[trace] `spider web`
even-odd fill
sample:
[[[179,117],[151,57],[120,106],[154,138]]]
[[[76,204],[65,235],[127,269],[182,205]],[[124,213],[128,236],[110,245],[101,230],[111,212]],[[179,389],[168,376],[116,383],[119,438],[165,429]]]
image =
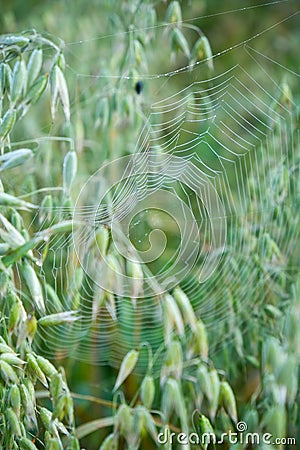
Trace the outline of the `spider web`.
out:
[[[296,180],[299,176],[299,134],[296,104],[289,98],[287,103],[280,101],[285,92],[281,81],[286,74],[298,80],[299,74],[290,70],[254,48],[254,43],[267,31],[276,32],[277,22],[260,33],[214,55],[215,68],[214,77],[202,78],[205,61],[185,66],[167,73],[147,75],[140,78],[156,85],[159,99],[152,104],[131,156],[103,165],[80,184],[74,208],[57,207],[56,214],[60,219],[71,218],[80,224],[73,234],[60,236],[40,246],[38,253],[48,253],[39,273],[59,294],[64,310],[78,310],[78,320],[72,323],[39,329],[42,350],[49,356],[63,357],[68,356],[98,364],[118,366],[127,351],[143,342],[149,343],[154,350],[161,348],[164,337],[163,295],[179,284],[188,296],[196,312],[216,339],[211,345],[211,353],[218,351],[239,330],[246,331],[252,311],[262,308],[271,290],[278,291],[277,279],[285,266],[285,261],[294,257],[296,268],[298,263],[295,245],[299,237],[297,225],[299,206],[292,202],[293,188],[289,183],[282,185],[286,172]],[[111,251],[119,265],[110,273],[111,265],[98,249],[91,251],[91,243],[103,224],[111,229]],[[127,260],[140,263],[146,280],[136,289],[138,279],[126,275]],[[263,262],[269,250],[270,238],[280,249],[280,255],[274,250],[267,269],[252,256],[259,253]],[[231,51],[237,61],[244,61],[226,69],[217,62]],[[183,88],[164,97],[164,93],[174,77]],[[94,75],[80,73],[72,68],[78,78],[94,79]],[[147,366],[147,352],[140,359],[140,366]],[[110,80],[118,76],[110,74],[95,76]],[[244,69],[251,59],[253,69],[251,74]],[[56,312],[55,306],[49,298],[49,311]],[[126,72],[121,80],[131,80]],[[293,18],[299,11],[279,22]],[[69,43],[72,52],[77,43]],[[48,212],[40,210],[39,218]],[[92,39],[79,43],[88,45]],[[295,225],[288,225],[292,217]]]

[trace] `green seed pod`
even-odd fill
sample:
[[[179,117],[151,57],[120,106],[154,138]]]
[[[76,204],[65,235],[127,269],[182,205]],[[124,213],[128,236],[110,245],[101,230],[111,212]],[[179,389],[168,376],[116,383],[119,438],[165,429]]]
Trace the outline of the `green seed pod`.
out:
[[[45,90],[48,84],[48,82],[49,76],[47,72],[46,74],[40,76],[36,81],[30,88],[26,96],[25,101],[26,104],[30,104],[32,105],[36,103],[40,98]]]
[[[32,353],[28,353],[26,358],[27,364],[27,369],[34,377],[38,378],[45,387],[48,387],[48,384],[45,376],[43,372],[39,366],[35,357]]]
[[[180,385],[177,380],[170,378],[166,382],[163,389],[162,400],[162,411],[164,415],[166,421],[169,421],[172,412],[175,410],[180,418],[185,411],[184,401],[182,395]]]
[[[117,321],[117,317],[116,302],[114,294],[106,291],[104,293],[104,302],[106,309],[110,315],[112,320],[116,322]]]
[[[57,82],[59,97],[60,97],[63,108],[64,114],[67,122],[70,122],[70,110],[69,97],[68,90],[65,78],[63,73],[61,69],[57,66],[56,74]]]
[[[18,230],[1,214],[0,215],[0,220],[5,229],[9,234],[8,244],[13,248],[19,247],[19,245],[23,245],[25,243],[25,239],[24,238]]]
[[[113,389],[114,393],[121,385],[127,377],[128,377],[135,367],[138,359],[139,353],[137,350],[130,350],[125,356],[121,364],[120,368],[115,385]]]
[[[28,262],[27,260],[24,260],[22,266],[20,266],[25,280],[31,295],[33,303],[37,309],[41,314],[45,314],[45,307],[42,290],[41,285],[37,276],[32,266]]]
[[[199,435],[201,442],[201,447],[205,450],[207,450],[208,447],[211,442],[215,442],[213,440],[215,437],[215,433],[211,424],[208,418],[202,414],[199,414],[198,425],[198,429]]]
[[[16,110],[12,109],[14,110],[9,109],[5,114],[0,124],[0,139],[3,141],[8,135],[11,131],[15,123],[16,119]]]
[[[75,230],[78,225],[79,224],[71,220],[66,220],[52,226],[49,228],[41,231],[40,234],[43,238],[46,237],[51,234],[66,233],[70,233],[74,230]]]
[[[34,315],[28,315],[25,321],[23,322],[18,335],[17,346],[18,349],[24,342],[27,337],[30,342],[31,343],[34,337],[37,327],[37,321]]]
[[[131,295],[133,303],[134,308],[135,306],[135,299],[142,293],[143,289],[144,280],[144,276],[141,264],[138,263],[138,262],[127,260],[126,267],[127,265],[127,271],[128,275],[131,279]]]
[[[34,402],[31,394],[27,387],[23,382],[19,387],[21,399],[21,402],[26,415],[29,416],[35,415],[34,411],[35,407],[35,400]],[[27,384],[28,386],[28,381]]]
[[[131,438],[130,436],[130,441],[135,441],[133,442],[138,443],[141,437],[144,430],[144,422],[143,407],[139,405],[137,405],[133,411],[132,436]]]
[[[70,436],[68,440],[67,446],[66,450],[80,450],[80,446],[79,442],[77,438],[73,436]]]
[[[258,413],[256,409],[252,409],[248,411],[247,411],[246,415],[245,415],[243,420],[247,425],[248,429],[247,427],[248,432],[256,432],[258,428],[259,420],[259,418]]]
[[[58,398],[53,409],[52,418],[52,420],[56,420],[54,419],[58,418],[58,420],[62,420],[64,416],[65,405],[66,397],[64,394],[62,397]]]
[[[35,405],[35,390],[33,382],[28,378],[27,377],[23,379],[23,383],[26,388],[31,399],[32,404]]]
[[[126,438],[128,434],[132,431],[133,427],[133,417],[131,408],[127,405],[126,404],[122,404],[119,408],[117,412],[116,419],[116,426],[118,430],[120,430],[121,435]]]
[[[28,88],[33,85],[41,70],[43,61],[43,53],[42,49],[34,49],[30,56],[27,67],[27,86]]]
[[[11,224],[19,231],[20,231],[25,228],[23,219],[21,215],[18,211],[14,210],[13,209],[11,216]]]
[[[18,384],[19,382],[18,376],[17,375],[13,368],[12,368],[10,364],[3,360],[0,360],[0,374],[5,383],[10,384]]]
[[[282,317],[282,311],[281,311],[276,307],[274,305],[268,304],[264,307],[265,310],[268,314],[270,316],[273,318],[278,319],[281,317]]]
[[[156,11],[154,7],[150,7],[146,15],[146,26],[148,30],[148,36],[150,32],[150,39],[152,39],[154,37],[156,29],[155,31],[155,29],[157,22],[157,16]]]
[[[173,295],[178,305],[181,310],[183,318],[185,319],[190,326],[193,331],[196,332],[197,330],[197,320],[194,311],[190,302],[187,296],[180,288],[181,287],[176,287],[174,290]]]
[[[155,394],[155,385],[154,380],[152,376],[148,375],[144,379],[141,386],[141,399],[146,408],[151,409]]]
[[[50,379],[50,395],[53,400],[54,398],[54,401],[60,397],[63,392],[64,385],[62,375],[62,374],[57,372],[53,374]]]
[[[165,336],[165,340],[166,344],[170,343],[171,335],[172,331],[176,328],[178,335],[183,336],[184,334],[184,325],[182,316],[178,307],[174,299],[170,294],[166,294],[163,300],[164,314]]]
[[[58,69],[59,69],[57,65],[54,65],[50,73],[50,81],[51,101],[51,114],[53,121],[55,118],[56,110],[56,106],[58,98],[59,91],[58,84],[58,77],[57,73]]]
[[[73,400],[70,394],[65,397],[65,419],[67,423],[71,426],[74,424],[74,407]]]
[[[136,62],[138,66],[140,66],[145,65],[146,59],[144,50],[142,45],[140,41],[135,39],[133,43],[134,53]]]
[[[276,375],[276,380],[279,386],[286,386],[286,395],[288,403],[292,405],[296,398],[298,390],[298,378],[299,380],[298,373],[299,375],[298,368],[298,362],[295,355],[289,355],[287,359],[282,366],[278,372],[277,377]]]
[[[11,430],[12,434],[13,434],[19,438],[23,437],[22,436],[21,429],[19,424],[19,420],[16,414],[13,409],[9,407],[10,408],[6,408],[5,412],[5,416],[8,424]]]
[[[33,153],[32,150],[24,148],[25,149],[19,149],[12,152],[6,153],[1,156],[0,157],[0,171],[1,171],[13,168],[23,164],[33,157]]]
[[[0,63],[0,98],[3,98],[5,92],[6,86],[5,66],[5,64],[4,63]]]
[[[48,408],[42,407],[41,406],[39,413],[40,411],[40,417],[43,424],[46,430],[50,433],[53,431],[52,424],[52,412],[47,409]]]
[[[211,389],[212,397],[211,401],[209,405],[209,411],[211,420],[214,421],[218,406],[219,402],[220,384],[220,382],[219,377],[217,372],[214,368],[209,371],[209,378]]]
[[[55,291],[49,284],[46,284],[46,305],[49,310],[54,313],[63,311],[63,307],[60,300]]]
[[[10,352],[7,353],[2,353],[0,356],[0,360],[4,361],[11,365],[12,366],[17,366],[25,364],[26,363],[15,354]]]
[[[64,159],[63,166],[63,188],[66,195],[69,195],[72,184],[76,175],[77,169],[77,155],[75,151],[69,151],[66,155]]]
[[[107,227],[105,226],[101,226],[96,230],[95,235],[95,240],[101,256],[103,258],[106,256],[109,242],[109,231]]]
[[[108,435],[103,442],[100,447],[99,450],[117,450],[118,448],[117,440],[115,435],[116,434],[112,433]]]
[[[66,66],[65,58],[63,53],[61,51],[60,54],[59,54],[57,59],[57,63],[61,70],[64,71]]]
[[[95,118],[96,116],[95,124],[95,128],[97,128],[101,125],[104,130],[108,127],[110,119],[110,109],[109,102],[107,97],[102,97],[97,104]]]
[[[57,373],[57,371],[53,364],[51,363],[45,358],[41,356],[37,356],[36,358],[39,366],[46,376],[46,377],[51,378],[51,376],[52,376]]]
[[[46,195],[43,199],[41,203],[39,214],[39,224],[44,226],[42,227],[45,227],[50,226],[52,218],[53,218],[53,205],[52,196],[50,195]]]
[[[197,369],[197,379],[199,387],[199,388],[202,393],[208,400],[210,403],[213,399],[213,395],[211,386],[211,382],[208,370],[206,366],[202,365]]]
[[[262,351],[262,365],[264,372],[269,373],[276,373],[281,366],[285,358],[284,354],[282,350],[279,342],[274,338],[269,338],[264,341]]]
[[[8,254],[10,250],[10,248],[9,244],[4,243],[0,243],[0,256],[4,256]]]
[[[59,325],[66,323],[72,323],[79,319],[78,312],[79,311],[66,311],[58,313],[45,316],[44,316],[38,320],[38,325],[43,327]]]
[[[61,450],[62,448],[60,443],[57,438],[50,438],[46,445],[46,449],[44,450]]]
[[[14,350],[12,350],[10,346],[9,347],[3,339],[0,342],[0,353],[10,353],[15,354]]]
[[[133,423],[137,436],[140,437],[145,429],[146,429],[149,434],[153,439],[156,443],[157,441],[157,433],[155,423],[153,418],[149,411],[143,406],[138,405],[135,409],[134,414],[134,423]]]
[[[286,430],[287,418],[285,407],[281,405],[275,405],[268,409],[265,415],[262,420],[262,423],[265,427],[267,431],[277,438],[281,438],[285,437]],[[283,447],[277,447],[282,449]]]
[[[21,450],[37,450],[37,448],[33,442],[29,439],[25,437],[22,437],[18,442],[19,445]]]
[[[15,45],[21,46],[29,45],[30,39],[24,36],[19,36],[12,34],[5,34],[1,36],[0,37],[0,46],[6,47],[13,46],[17,46]]]
[[[166,14],[166,22],[180,25],[182,21],[182,14],[180,4],[178,1],[172,1],[169,5]]]
[[[21,401],[20,391],[17,385],[13,385],[10,389],[9,397],[11,406],[18,418],[20,417],[20,413]]]
[[[120,112],[123,117],[123,115],[128,119],[130,123],[133,123],[134,120],[135,106],[133,103],[133,100],[132,96],[128,96],[124,98],[121,104]]]
[[[223,407],[232,420],[236,423],[237,421],[237,412],[235,396],[229,383],[225,381],[222,381],[220,385],[220,391],[219,402],[220,406],[224,406]]]
[[[171,376],[179,380],[181,379],[183,366],[183,359],[182,348],[180,342],[174,339],[169,345],[167,350],[165,359],[161,371],[161,385],[163,385],[168,377]]]
[[[15,103],[19,100],[19,98],[23,96],[26,87],[27,81],[27,72],[26,65],[23,59],[21,57],[15,64],[12,76],[11,96],[11,100],[14,104]]]
[[[30,203],[22,200],[9,194],[2,192],[1,191],[0,196],[0,206],[11,207],[13,207],[27,210],[30,209],[35,209],[39,208],[37,206]]]
[[[11,89],[12,71],[8,63],[3,63],[0,65],[1,71],[0,70],[1,81],[1,85],[2,95],[7,94],[5,93],[9,94]]]
[[[283,82],[281,86],[281,89],[282,93],[279,101],[281,105],[285,106],[289,108],[292,108],[294,104],[293,99],[292,91],[290,87],[287,82]]]
[[[10,310],[9,316],[8,329],[9,333],[15,332],[21,322],[19,321],[23,319],[23,314],[21,302],[19,300],[15,301]]]
[[[171,47],[172,51],[176,53],[180,51],[188,58],[190,57],[190,52],[188,43],[185,37],[182,32],[178,28],[174,28],[172,31],[171,38]]]
[[[208,351],[209,349],[207,333],[206,328],[203,322],[199,319],[196,325],[196,332],[192,334],[191,340],[188,351],[188,354],[191,353],[190,357],[191,356],[195,355],[200,356],[203,358],[207,358],[208,356]]]
[[[196,42],[193,48],[192,53],[192,62],[197,61],[206,61],[206,62],[208,66],[211,71],[213,70],[213,61],[212,56],[213,56],[210,44],[206,36],[201,36]]]

